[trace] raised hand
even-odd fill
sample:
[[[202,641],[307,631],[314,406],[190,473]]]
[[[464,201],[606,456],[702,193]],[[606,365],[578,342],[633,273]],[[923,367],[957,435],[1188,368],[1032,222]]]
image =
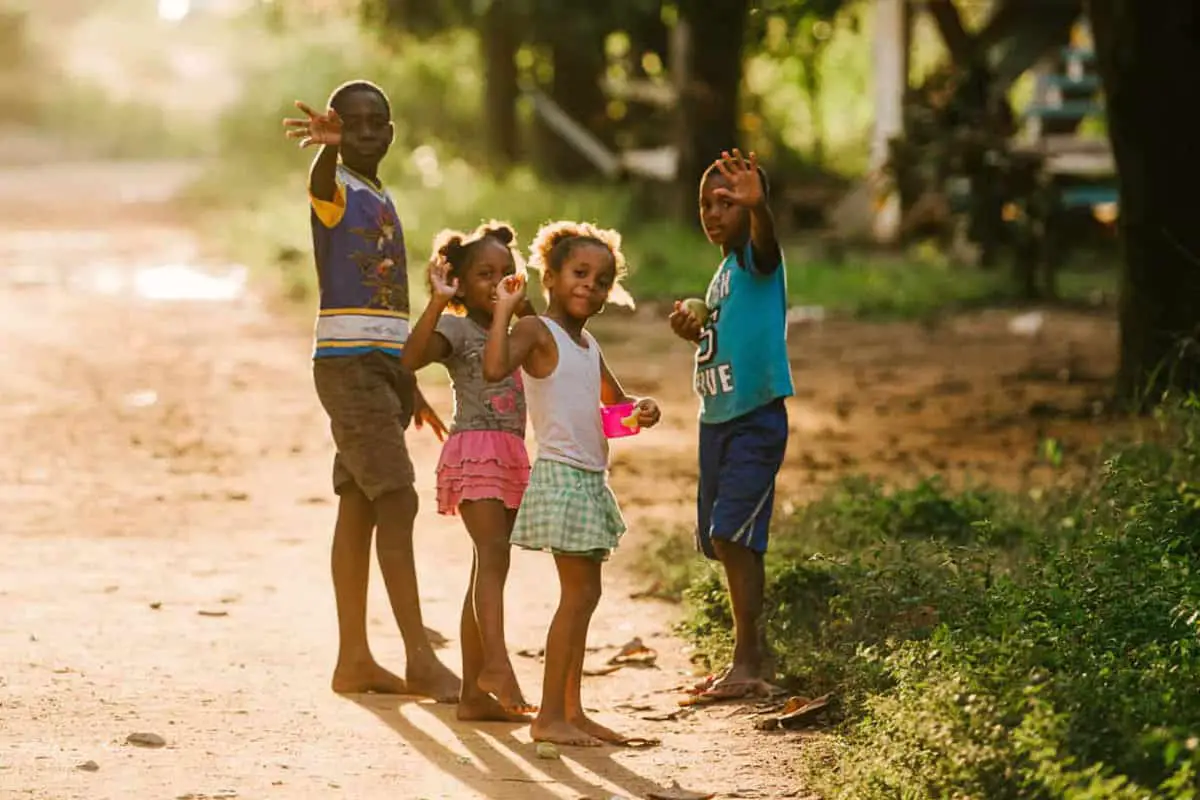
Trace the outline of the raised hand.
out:
[[[436,298],[442,301],[449,301],[457,294],[459,286],[458,278],[450,278],[451,265],[444,257],[438,256],[436,260],[430,264],[429,271],[430,284]]]
[[[306,115],[305,119],[289,118],[283,119],[283,125],[287,128],[286,135],[289,139],[296,139],[301,148],[323,145],[339,146],[342,138],[342,122],[336,111],[331,108],[324,114],[320,114],[301,101],[295,101],[296,107]]]
[[[744,158],[739,149],[734,149],[732,156],[726,151],[722,152],[722,157],[715,162],[717,168],[727,185],[714,189],[713,194],[740,206],[751,207],[759,205],[764,199],[764,192],[755,152],[751,152],[748,160]]]
[[[512,314],[521,304],[525,298],[526,286],[525,276],[517,274],[505,277],[496,288],[498,307],[504,309],[505,313]]]

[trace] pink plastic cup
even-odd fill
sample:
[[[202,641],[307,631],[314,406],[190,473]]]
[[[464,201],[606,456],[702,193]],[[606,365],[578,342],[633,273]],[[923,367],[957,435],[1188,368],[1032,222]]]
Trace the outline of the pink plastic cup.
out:
[[[623,424],[622,420],[635,413],[636,403],[624,403],[610,406],[602,406],[600,410],[602,420],[603,432],[607,438],[617,438],[635,435],[640,432],[640,427],[635,425],[631,427]]]

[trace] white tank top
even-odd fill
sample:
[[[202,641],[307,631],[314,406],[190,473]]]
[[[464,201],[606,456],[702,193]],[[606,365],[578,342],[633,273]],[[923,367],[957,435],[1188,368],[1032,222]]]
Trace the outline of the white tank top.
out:
[[[578,345],[561,326],[543,315],[541,319],[554,338],[558,353],[557,366],[548,377],[539,379],[522,370],[528,411],[538,448],[538,458],[559,462],[587,471],[602,472],[608,469],[608,442],[604,435],[599,411],[601,384],[600,355],[598,343],[587,331],[582,332],[587,348]]]

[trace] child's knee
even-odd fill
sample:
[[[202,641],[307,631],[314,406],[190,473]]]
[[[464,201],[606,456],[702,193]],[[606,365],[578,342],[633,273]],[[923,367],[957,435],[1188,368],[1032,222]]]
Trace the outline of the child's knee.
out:
[[[590,614],[595,610],[599,603],[602,593],[601,583],[597,581],[578,584],[565,589],[563,594],[562,603],[573,611],[583,614]]]
[[[511,559],[511,546],[507,540],[502,538],[491,540],[475,541],[476,555],[481,569],[507,569]]]
[[[411,525],[418,511],[419,501],[415,487],[409,486],[404,488],[391,491],[379,496],[374,502],[378,520],[382,525],[394,520]]]

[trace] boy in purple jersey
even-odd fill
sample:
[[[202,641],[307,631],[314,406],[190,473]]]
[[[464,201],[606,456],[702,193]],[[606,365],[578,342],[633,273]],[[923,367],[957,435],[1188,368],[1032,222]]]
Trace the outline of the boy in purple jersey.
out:
[[[313,370],[317,394],[330,419],[336,450],[332,484],[340,499],[332,549],[332,569],[339,624],[339,654],[332,681],[335,693],[421,694],[449,703],[457,700],[461,682],[434,654],[422,621],[413,552],[413,526],[418,504],[412,464],[405,443],[405,430],[416,414],[417,425],[427,421],[441,438],[445,429],[420,396],[413,373],[402,366],[400,357],[408,334],[409,298],[404,234],[393,201],[378,179],[378,167],[394,139],[389,102],[381,88],[364,80],[338,86],[330,98],[327,112],[320,114],[299,101],[296,105],[308,118],[284,120],[290,138],[299,139],[301,147],[320,146],[309,175],[310,214],[320,293],[320,310],[316,325]],[[372,533],[381,570],[407,653],[406,680],[379,666],[369,648],[366,632],[366,607]]]

